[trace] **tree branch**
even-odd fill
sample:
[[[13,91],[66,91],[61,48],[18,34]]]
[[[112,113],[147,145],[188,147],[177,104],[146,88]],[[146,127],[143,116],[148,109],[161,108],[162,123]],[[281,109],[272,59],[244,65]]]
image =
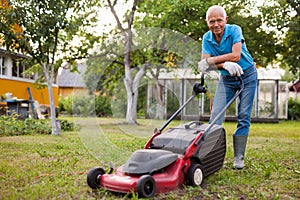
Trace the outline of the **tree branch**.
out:
[[[137,8],[137,4],[138,0],[134,0],[132,8],[128,19],[128,28],[130,31],[133,23],[134,17],[135,12]]]
[[[124,28],[123,28],[118,16],[115,10],[114,6],[116,5],[117,1],[118,0],[115,0],[113,4],[112,4],[110,0],[107,0],[109,6],[111,11],[115,18],[117,23],[117,25],[121,32],[124,37],[126,37],[126,33]]]

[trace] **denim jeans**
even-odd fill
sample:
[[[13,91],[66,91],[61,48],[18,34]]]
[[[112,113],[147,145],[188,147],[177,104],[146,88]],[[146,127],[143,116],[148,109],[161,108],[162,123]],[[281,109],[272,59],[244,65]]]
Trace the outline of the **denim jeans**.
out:
[[[245,70],[243,75],[241,76],[244,83],[244,89],[239,96],[238,110],[237,122],[238,122],[237,128],[234,135],[243,135],[247,136],[249,132],[251,118],[251,114],[257,83],[257,72],[254,65]],[[240,82],[238,77],[234,77],[221,75],[220,80],[215,93],[210,121],[211,122],[221,111],[234,95],[236,91],[240,88]],[[217,124],[221,125],[224,119],[225,113],[216,121],[216,125]]]

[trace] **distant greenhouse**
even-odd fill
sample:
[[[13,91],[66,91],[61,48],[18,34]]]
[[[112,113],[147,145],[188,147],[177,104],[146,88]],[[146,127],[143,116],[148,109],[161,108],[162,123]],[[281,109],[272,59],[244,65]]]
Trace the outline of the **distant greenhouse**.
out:
[[[262,69],[258,69],[258,79],[259,79],[256,92],[255,100],[252,112],[252,121],[269,122],[278,122],[279,119],[287,119],[288,91],[288,83],[280,80],[280,73],[276,70],[269,70],[261,68]],[[174,113],[178,107],[191,96],[193,84],[200,79],[200,75],[195,75],[190,68],[183,68],[172,71],[174,72],[161,72],[159,76],[159,80],[164,89],[163,97],[166,103],[164,116],[168,117]],[[213,72],[205,79],[209,92],[207,95],[203,95],[199,98],[195,98],[178,116],[182,120],[206,120],[209,118],[210,114],[211,101],[214,94],[219,76],[217,72]],[[150,80],[148,83],[147,98],[147,117],[151,118],[155,115],[156,109],[156,104],[154,96],[154,84]],[[231,105],[227,111],[225,120],[232,120],[236,118],[237,102],[236,102]]]

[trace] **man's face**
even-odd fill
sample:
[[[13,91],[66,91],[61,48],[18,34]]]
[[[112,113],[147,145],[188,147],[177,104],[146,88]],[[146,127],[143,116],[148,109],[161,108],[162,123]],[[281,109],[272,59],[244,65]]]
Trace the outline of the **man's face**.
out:
[[[222,12],[221,12],[217,10],[213,10],[208,17],[208,19],[206,21],[209,28],[213,33],[213,34],[217,35],[222,36],[224,32],[224,29],[225,25],[227,22],[228,17],[224,17]]]

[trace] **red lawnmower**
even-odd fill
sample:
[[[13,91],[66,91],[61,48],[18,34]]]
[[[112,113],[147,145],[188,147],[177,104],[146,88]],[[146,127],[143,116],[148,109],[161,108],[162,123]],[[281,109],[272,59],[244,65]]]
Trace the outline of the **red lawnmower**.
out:
[[[204,178],[219,170],[223,165],[226,152],[226,140],[225,129],[221,126],[214,123],[227,109],[238,96],[243,89],[243,83],[241,79],[241,87],[216,118],[209,125],[198,121],[193,121],[167,130],[164,134],[162,132],[168,125],[189,102],[200,93],[206,93],[206,89],[204,86],[204,79],[202,75],[201,83],[195,82],[192,95],[170,118],[160,129],[156,130],[154,134],[148,141],[143,149],[135,151],[128,160],[113,173],[112,165],[109,172],[105,173],[104,169],[99,167],[92,168],[87,175],[87,183],[92,189],[103,188],[110,191],[122,193],[137,193],[139,197],[143,197],[147,198],[152,196],[156,193],[163,193],[180,188],[184,184],[188,184],[192,186],[200,186]]]

